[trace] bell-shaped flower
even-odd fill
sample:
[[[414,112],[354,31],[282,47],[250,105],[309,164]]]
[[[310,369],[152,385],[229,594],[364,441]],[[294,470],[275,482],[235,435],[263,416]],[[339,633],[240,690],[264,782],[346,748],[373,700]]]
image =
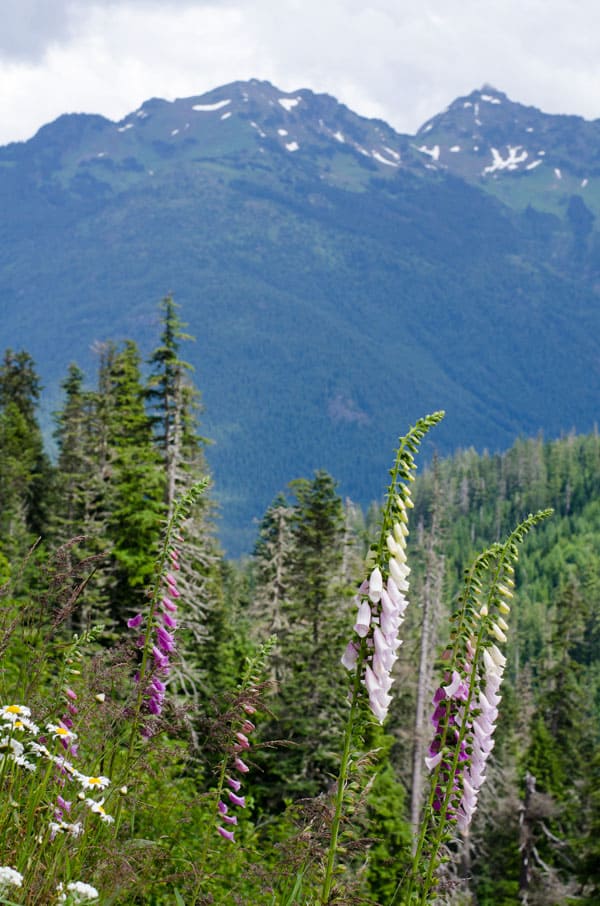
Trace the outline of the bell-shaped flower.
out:
[[[360,604],[358,611],[356,622],[354,626],[354,631],[363,639],[368,634],[371,622],[372,616],[371,608],[367,600],[363,600]]]
[[[358,648],[354,642],[349,642],[347,645],[341,660],[341,662],[346,669],[352,670],[356,667],[358,656]]]
[[[372,570],[369,580],[369,589],[368,594],[371,602],[378,603],[381,597],[381,593],[383,588],[383,581],[381,572],[378,566]]]

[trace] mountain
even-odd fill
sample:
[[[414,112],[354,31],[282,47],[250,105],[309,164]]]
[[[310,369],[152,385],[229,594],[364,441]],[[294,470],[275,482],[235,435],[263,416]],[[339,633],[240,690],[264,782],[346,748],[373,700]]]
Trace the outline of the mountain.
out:
[[[43,127],[30,141],[0,147],[0,305],[3,345],[30,351],[46,386],[46,427],[69,361],[76,360],[94,380],[94,344],[105,339],[136,338],[147,352],[157,338],[157,300],[172,290],[197,341],[183,352],[194,365],[205,404],[203,430],[216,442],[208,449],[223,515],[223,541],[231,554],[247,550],[255,532],[254,522],[288,480],[323,466],[339,479],[341,492],[364,504],[379,494],[391,449],[410,422],[427,411],[445,407],[448,417],[431,442],[443,453],[461,446],[507,448],[517,435],[590,429],[598,415],[600,310],[599,306],[600,122],[551,115],[514,103],[490,86],[458,100],[411,136],[398,134],[385,122],[362,118],[331,97],[305,90],[289,93],[255,80],[220,87],[202,96],[168,102],[153,98],[117,124],[96,115],[66,115]]]

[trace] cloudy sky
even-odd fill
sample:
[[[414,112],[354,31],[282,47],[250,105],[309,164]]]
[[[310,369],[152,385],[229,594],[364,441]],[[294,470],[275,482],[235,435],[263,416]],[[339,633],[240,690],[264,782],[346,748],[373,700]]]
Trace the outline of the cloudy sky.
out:
[[[205,0],[0,0],[0,144],[28,138],[42,125],[64,112],[100,113],[117,121],[153,95],[169,99],[197,95],[235,79],[266,78],[287,92],[303,87],[332,94],[362,115],[383,117],[400,131],[411,132],[457,97],[488,83],[506,92],[513,99],[555,113],[574,113],[590,118],[600,118],[600,2],[594,0],[418,0]]]

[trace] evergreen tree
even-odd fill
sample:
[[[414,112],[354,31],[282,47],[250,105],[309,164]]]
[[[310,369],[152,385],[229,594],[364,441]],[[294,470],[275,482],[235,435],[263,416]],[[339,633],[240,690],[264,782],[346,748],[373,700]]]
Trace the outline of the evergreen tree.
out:
[[[23,556],[28,545],[35,537],[44,533],[48,517],[47,508],[51,492],[52,470],[43,449],[42,435],[36,418],[36,411],[41,388],[32,358],[26,351],[14,352],[8,348],[0,366],[0,546],[8,558]]]
[[[336,755],[344,713],[346,678],[340,660],[350,628],[349,590],[339,586],[339,573],[343,557],[344,519],[342,502],[336,492],[334,479],[326,472],[318,471],[312,479],[297,479],[290,486],[295,495],[290,521],[290,549],[286,572],[287,592],[281,603],[281,629],[278,636],[281,665],[280,686],[272,707],[276,719],[263,727],[263,738],[281,740],[287,747],[283,759],[279,749],[265,750],[263,767],[265,772],[260,798],[271,807],[281,806],[286,796],[311,797],[326,789],[335,773]],[[263,554],[269,549],[263,546]]]
[[[104,406],[108,469],[110,480],[107,485],[107,533],[111,544],[114,583],[112,597],[114,615],[123,618],[129,608],[139,609],[136,601],[141,601],[154,569],[154,560],[164,517],[163,486],[160,459],[154,446],[151,422],[145,408],[145,390],[141,380],[139,351],[134,341],[126,341],[121,351],[111,351],[101,370],[100,393],[105,395]]]
[[[175,499],[197,481],[210,473],[204,452],[207,441],[199,434],[200,394],[191,381],[192,368],[180,355],[180,343],[193,339],[184,329],[186,325],[179,319],[178,307],[170,295],[161,301],[161,318],[162,328],[159,344],[149,356],[150,372],[146,395],[151,415],[155,444],[161,459],[163,493],[167,514],[171,515]],[[224,680],[223,669],[229,658],[222,648],[228,644],[225,629],[227,603],[224,599],[221,566],[222,556],[216,538],[214,523],[214,507],[207,492],[196,503],[182,529],[179,563],[179,586],[185,606],[182,610],[182,639],[188,639],[180,648],[181,658],[178,680],[181,687],[196,695],[201,687],[206,695],[208,678],[217,685]]]
[[[264,639],[274,635],[279,639],[289,631],[288,610],[291,581],[290,564],[293,551],[292,518],[294,510],[281,492],[268,509],[260,524],[253,557],[255,588],[254,599],[250,611],[252,620],[251,630],[255,638]],[[272,650],[269,661],[274,680],[279,683],[283,680],[285,665],[279,645]]]

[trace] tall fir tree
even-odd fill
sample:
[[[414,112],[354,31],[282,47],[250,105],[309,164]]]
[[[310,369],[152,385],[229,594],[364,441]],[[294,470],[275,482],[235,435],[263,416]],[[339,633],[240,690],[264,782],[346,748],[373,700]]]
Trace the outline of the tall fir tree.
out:
[[[48,516],[48,505],[51,494],[52,469],[43,448],[43,439],[36,415],[41,389],[33,360],[26,351],[15,352],[7,349],[0,367],[0,548],[9,559],[22,556],[33,539],[45,532]]]
[[[137,345],[132,341],[126,341],[121,351],[111,350],[101,368],[100,381],[101,406],[106,442],[105,467],[108,479],[106,486],[107,533],[111,546],[113,580],[111,592],[113,616],[123,619],[130,609],[138,609],[154,571],[154,564],[165,513],[162,470],[159,456],[153,441],[152,424],[145,407],[145,391],[140,372],[141,360]]]
[[[341,586],[339,580],[344,548],[344,512],[334,479],[325,471],[318,471],[312,479],[298,479],[289,485],[294,495],[290,523],[290,545],[286,573],[286,595],[281,601],[280,631],[278,635],[280,666],[279,688],[272,704],[274,719],[263,726],[264,739],[278,740],[287,746],[284,759],[278,749],[265,748],[261,763],[266,776],[259,797],[267,807],[281,807],[286,797],[312,797],[328,788],[336,768],[336,755],[344,714],[345,672],[340,662],[350,622],[349,589]],[[264,555],[269,548],[258,546],[258,556]]]
[[[219,685],[233,669],[225,626],[228,622],[222,582],[222,555],[216,538],[214,508],[209,491],[196,502],[182,528],[179,563],[179,584],[185,606],[182,610],[182,637],[179,685],[186,693],[197,695],[201,688],[206,694],[207,684]],[[152,352],[149,359],[150,371],[146,392],[154,433],[154,441],[161,458],[164,501],[168,516],[172,514],[175,498],[200,479],[210,475],[205,455],[206,439],[199,433],[200,395],[192,380],[192,366],[181,357],[180,348],[183,342],[192,340],[178,314],[178,307],[170,295],[161,301],[161,331],[159,344]]]

